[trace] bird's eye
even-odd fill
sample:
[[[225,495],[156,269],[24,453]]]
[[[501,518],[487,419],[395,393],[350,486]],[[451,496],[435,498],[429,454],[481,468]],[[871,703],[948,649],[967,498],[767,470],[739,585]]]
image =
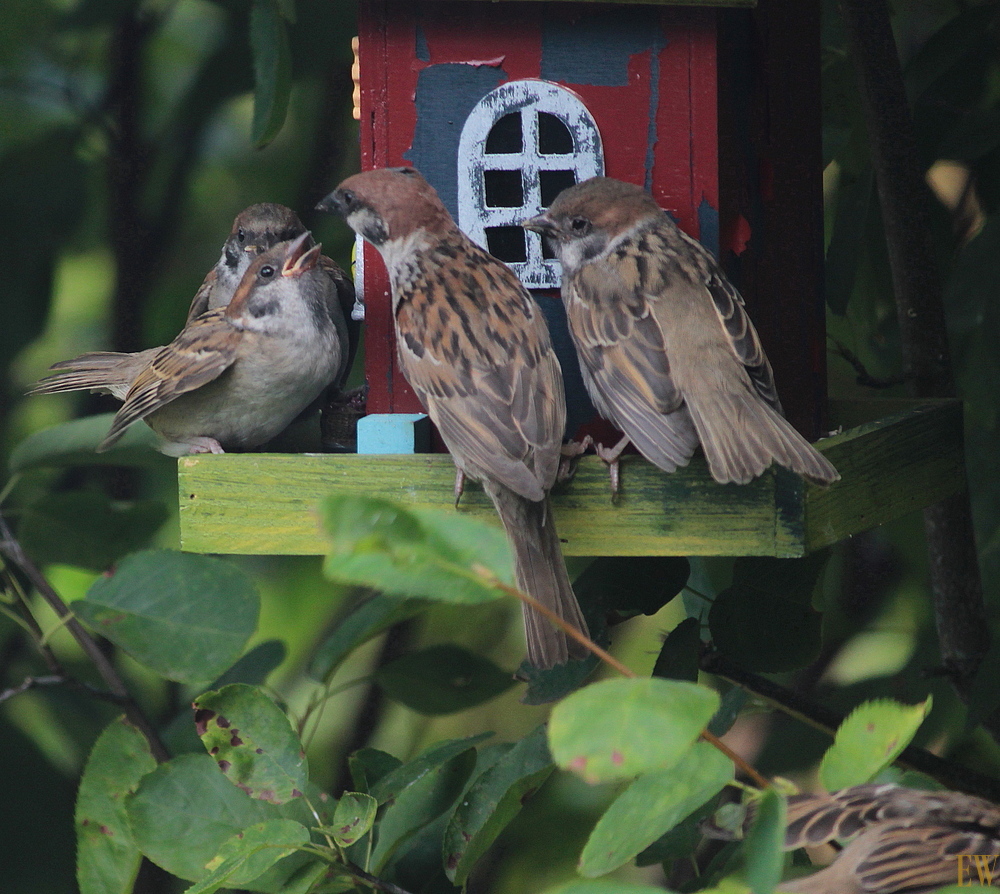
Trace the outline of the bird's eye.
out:
[[[244,228],[240,227],[237,232],[237,239],[240,244],[244,244],[246,240],[246,234]]]
[[[357,200],[355,194],[349,190],[341,190],[340,197],[345,208],[349,209],[355,206]]]
[[[571,229],[575,235],[585,235],[590,231],[591,225],[590,221],[583,217],[576,217],[571,222]]]
[[[276,272],[274,267],[270,265],[265,265],[260,268],[259,273],[260,278],[269,278],[273,276]]]

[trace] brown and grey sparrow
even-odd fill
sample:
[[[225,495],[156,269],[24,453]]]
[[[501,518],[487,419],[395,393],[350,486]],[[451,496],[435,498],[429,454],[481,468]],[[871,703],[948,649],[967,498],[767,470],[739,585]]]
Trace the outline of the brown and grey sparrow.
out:
[[[977,883],[1000,885],[1000,807],[986,800],[954,791],[925,791],[888,784],[865,784],[830,793],[793,795],[788,800],[785,849],[810,848],[836,842],[848,842],[829,866],[808,876],[783,883],[777,890],[802,894],[922,894],[949,885]],[[721,829],[709,826],[706,831],[714,837],[733,837]]]
[[[824,486],[840,478],[835,468],[784,419],[768,361],[739,294],[725,276],[714,257],[696,241],[683,233],[640,187],[598,176],[562,191],[548,210],[522,224],[546,237],[563,266],[562,298],[587,389],[599,413],[623,432],[626,438],[603,456],[613,462],[630,439],[642,455],[666,472],[686,464],[700,442],[715,481],[747,483],[776,462]]]
[[[347,359],[347,334],[339,303],[331,293],[336,286],[322,264],[321,249],[306,231],[293,241],[280,243],[253,260],[228,304],[195,317],[169,345],[146,353],[152,355],[123,395],[124,402],[99,450],[109,449],[132,423],[142,419],[159,435],[162,451],[168,455],[250,449],[275,437],[333,381],[342,377]],[[92,381],[80,381],[80,375],[60,371],[37,385],[32,393],[47,393],[93,387]]]
[[[228,305],[253,259],[280,242],[291,241],[308,231],[292,209],[276,203],[257,203],[238,213],[216,265],[208,273],[191,302],[186,325],[206,311]],[[60,372],[44,381],[30,393],[49,393],[80,390],[109,393],[122,402],[136,378],[152,361],[162,347],[155,347],[134,353],[89,352],[51,366]],[[357,346],[359,326],[349,320],[355,297],[353,282],[332,259],[322,256],[319,263],[332,282],[327,292],[331,320],[346,322],[350,346],[342,374],[334,384],[340,388],[349,372]],[[313,245],[310,235],[306,247]]]
[[[514,553],[518,586],[585,633],[587,629],[568,577],[547,494],[557,475],[566,416],[561,373],[541,311],[509,268],[476,245],[459,230],[433,188],[411,167],[365,172],[348,178],[318,206],[342,214],[350,226],[380,251],[390,277],[399,363],[448,447],[459,471],[481,482],[499,514]],[[530,608],[524,607],[529,661],[544,669],[585,654],[581,647]]]

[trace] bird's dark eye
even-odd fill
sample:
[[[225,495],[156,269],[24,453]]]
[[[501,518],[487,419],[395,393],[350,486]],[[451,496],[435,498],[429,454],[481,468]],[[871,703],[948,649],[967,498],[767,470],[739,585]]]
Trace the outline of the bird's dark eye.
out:
[[[575,235],[585,235],[590,231],[591,225],[590,221],[583,217],[577,217],[572,220],[570,225],[572,230]]]
[[[342,190],[340,193],[340,198],[345,208],[350,209],[356,205],[357,200],[355,194],[349,190]]]
[[[240,244],[244,244],[246,240],[246,234],[244,228],[240,227],[237,232],[237,239]]]
[[[274,267],[270,265],[265,265],[260,268],[259,273],[260,278],[269,278],[273,276],[276,272]]]

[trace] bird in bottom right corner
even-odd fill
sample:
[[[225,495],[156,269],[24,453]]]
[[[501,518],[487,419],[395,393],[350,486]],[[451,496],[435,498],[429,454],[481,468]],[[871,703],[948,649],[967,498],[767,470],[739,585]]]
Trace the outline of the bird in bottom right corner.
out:
[[[1000,885],[1000,806],[982,798],[954,791],[926,791],[886,783],[858,785],[829,793],[799,794],[788,797],[784,850],[822,846],[835,842],[846,843],[830,864],[814,873],[781,884],[776,890],[795,894],[924,894],[948,885]],[[702,828],[710,837],[729,839],[735,835],[710,823]],[[745,833],[754,814],[750,810],[742,829]]]
[[[562,191],[548,210],[522,223],[547,239],[563,267],[562,296],[585,384],[598,412],[626,435],[615,447],[597,452],[613,464],[629,441],[652,463],[669,472],[687,464],[698,444],[702,445],[712,477],[720,483],[752,481],[775,462],[818,484],[828,485],[840,478],[836,469],[784,417],[775,388],[772,370],[740,295],[709,251],[679,229],[648,193],[634,184],[597,176]]]

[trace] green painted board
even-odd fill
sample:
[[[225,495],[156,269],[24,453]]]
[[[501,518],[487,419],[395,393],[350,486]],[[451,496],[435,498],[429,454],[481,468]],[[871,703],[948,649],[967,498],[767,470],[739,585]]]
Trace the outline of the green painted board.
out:
[[[700,454],[684,469],[665,474],[637,455],[622,458],[620,500],[611,503],[606,466],[594,456],[583,457],[575,478],[553,491],[553,504],[565,555],[757,555],[798,556],[943,499],[965,488],[961,407],[958,401],[919,402],[869,402],[831,406],[831,416],[848,419],[875,418],[820,442],[819,447],[840,470],[843,479],[828,489],[814,487],[784,469],[773,469],[749,485],[718,485],[711,479]],[[452,509],[454,468],[448,456],[427,454],[391,456],[333,455],[226,454],[184,457],[178,460],[182,548],[188,551],[225,554],[319,554],[325,552],[315,510],[321,496],[332,493],[357,492],[394,499],[413,506]],[[489,501],[476,484],[469,483],[458,511],[498,523]]]

